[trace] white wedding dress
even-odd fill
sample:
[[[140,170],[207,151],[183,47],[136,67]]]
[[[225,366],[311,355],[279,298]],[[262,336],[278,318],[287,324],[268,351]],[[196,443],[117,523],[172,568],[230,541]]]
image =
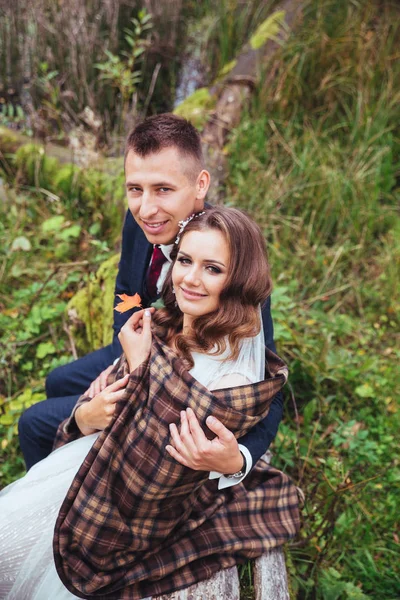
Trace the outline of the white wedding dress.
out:
[[[52,545],[54,527],[61,504],[82,462],[99,434],[95,433],[67,444],[54,451],[45,459],[36,464],[25,476],[7,487],[0,494],[0,600],[69,600],[76,597],[66,589],[59,578],[54,565]],[[195,379],[210,389],[217,389],[253,383],[262,380],[264,376],[264,356],[263,335],[261,331],[255,338],[248,338],[242,342],[240,354],[236,361],[224,360],[228,350],[221,357],[197,353],[192,354],[195,364],[190,372]]]

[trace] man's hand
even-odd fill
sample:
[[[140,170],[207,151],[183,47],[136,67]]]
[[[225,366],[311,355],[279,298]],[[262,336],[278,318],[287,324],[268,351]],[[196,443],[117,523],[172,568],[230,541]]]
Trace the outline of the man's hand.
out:
[[[118,337],[129,365],[130,372],[134,371],[140,364],[146,360],[150,352],[152,338],[151,329],[151,314],[156,309],[152,308],[148,308],[134,313],[128,320],[121,329]]]
[[[88,389],[84,394],[93,398],[96,395],[103,391],[107,384],[107,379],[113,368],[113,365],[111,365],[99,374],[100,375],[93,381]]]
[[[193,411],[189,408],[181,413],[181,428],[179,432],[175,424],[170,424],[170,429],[172,440],[171,444],[165,448],[172,457],[182,464],[194,470],[215,471],[225,474],[232,474],[238,472],[243,466],[243,459],[237,441],[232,433],[216,418],[209,416],[206,421],[208,428],[218,436],[211,441],[207,439]]]
[[[75,412],[75,420],[78,427],[83,435],[89,435],[99,430],[102,430],[110,424],[114,415],[116,402],[122,398],[125,392],[125,388],[128,382],[129,375],[126,375],[125,377],[106,387],[103,391],[96,395],[89,401],[79,406]]]

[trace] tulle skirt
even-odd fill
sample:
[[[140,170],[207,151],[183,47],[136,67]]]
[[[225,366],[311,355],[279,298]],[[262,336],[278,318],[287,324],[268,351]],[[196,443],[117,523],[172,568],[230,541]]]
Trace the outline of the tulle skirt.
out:
[[[97,433],[77,440],[59,448],[34,466],[24,477],[10,485],[0,492],[0,600],[69,600],[76,597],[66,589],[59,578],[54,565],[52,546],[54,527],[61,504],[79,468],[98,435]]]

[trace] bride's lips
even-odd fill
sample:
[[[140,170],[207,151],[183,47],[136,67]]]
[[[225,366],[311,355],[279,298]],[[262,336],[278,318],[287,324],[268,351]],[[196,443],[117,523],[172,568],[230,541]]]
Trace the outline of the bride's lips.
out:
[[[203,298],[207,296],[208,295],[204,294],[197,293],[193,291],[188,290],[182,287],[180,287],[181,290],[185,298],[193,300],[198,300]]]
[[[153,222],[142,221],[143,227],[148,233],[156,234],[159,233],[163,231],[168,222],[168,220]]]

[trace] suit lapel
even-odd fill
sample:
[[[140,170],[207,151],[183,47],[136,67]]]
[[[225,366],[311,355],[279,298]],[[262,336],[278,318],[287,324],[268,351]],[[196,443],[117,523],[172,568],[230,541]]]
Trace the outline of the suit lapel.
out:
[[[145,294],[144,285],[146,273],[148,268],[153,249],[153,245],[148,242],[143,232],[140,230],[135,240],[132,254],[131,271],[131,290],[132,294],[138,292],[142,299]]]

